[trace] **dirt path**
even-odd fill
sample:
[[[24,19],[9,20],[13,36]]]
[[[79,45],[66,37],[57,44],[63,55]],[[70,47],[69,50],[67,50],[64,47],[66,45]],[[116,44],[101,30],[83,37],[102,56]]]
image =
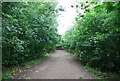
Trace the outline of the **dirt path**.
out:
[[[26,70],[22,72],[18,72],[15,74],[15,78],[18,79],[23,79],[27,78],[30,79],[28,78],[33,79],[92,79],[96,76],[95,75],[89,72],[82,67],[83,66],[79,64],[75,59],[75,58],[66,53],[65,51],[61,50],[56,50],[54,53],[49,56],[49,58],[41,63],[39,63],[35,65],[31,68],[27,69],[23,69]]]

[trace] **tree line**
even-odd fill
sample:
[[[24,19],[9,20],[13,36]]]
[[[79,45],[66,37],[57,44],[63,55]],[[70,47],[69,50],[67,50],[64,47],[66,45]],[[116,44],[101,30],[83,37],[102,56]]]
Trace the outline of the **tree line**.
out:
[[[76,18],[76,22],[73,27],[70,28],[63,37],[63,42],[62,44],[64,48],[65,49],[70,52],[75,54],[84,65],[90,66],[94,68],[100,69],[101,71],[112,72],[120,73],[120,24],[120,2],[104,2],[101,4],[96,3],[98,2],[91,2],[93,3],[86,2],[88,5],[85,6],[84,7],[82,3],[82,7],[80,4],[76,6],[78,13],[80,8],[84,8],[85,10],[85,14],[78,14]],[[90,5],[91,5],[96,5],[91,10]]]
[[[57,41],[58,34],[57,33],[57,23],[56,19],[58,14],[57,15],[56,3],[50,2],[3,2],[2,5],[2,35],[3,33],[2,40],[2,49],[3,51],[2,56],[3,62],[2,60],[3,67],[11,67],[20,65],[25,62],[36,59],[36,58],[41,57],[41,59],[43,55],[47,53],[55,50]]]

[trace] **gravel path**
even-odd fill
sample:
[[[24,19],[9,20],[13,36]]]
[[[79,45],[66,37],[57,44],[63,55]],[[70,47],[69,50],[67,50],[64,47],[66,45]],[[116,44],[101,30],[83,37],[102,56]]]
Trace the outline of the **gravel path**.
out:
[[[83,66],[79,64],[77,60],[72,56],[69,55],[69,54],[62,50],[56,50],[54,53],[49,56],[49,58],[40,63],[37,64],[30,68],[24,69],[23,70],[16,73],[15,73],[14,77],[15,75],[15,79],[94,79],[95,76],[96,78],[96,75],[92,74],[94,73],[91,73],[83,68]]]

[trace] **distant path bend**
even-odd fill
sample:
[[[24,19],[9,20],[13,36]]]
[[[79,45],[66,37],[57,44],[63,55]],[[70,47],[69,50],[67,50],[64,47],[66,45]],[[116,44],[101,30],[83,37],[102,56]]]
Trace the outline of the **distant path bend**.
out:
[[[74,57],[69,55],[69,54],[62,50],[56,50],[54,53],[49,56],[49,58],[40,63],[39,63],[28,69],[24,69],[24,71],[22,72],[17,72],[15,75],[15,79],[26,79],[24,78],[33,79],[95,79],[93,78],[97,76],[95,75],[92,73],[91,73],[83,68],[82,65],[80,65]]]

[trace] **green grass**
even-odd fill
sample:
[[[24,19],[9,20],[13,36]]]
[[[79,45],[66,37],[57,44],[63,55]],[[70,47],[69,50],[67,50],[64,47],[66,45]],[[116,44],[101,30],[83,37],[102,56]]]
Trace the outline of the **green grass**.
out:
[[[42,58],[34,60],[33,60],[22,64],[26,66],[24,67],[28,67],[28,68],[34,65],[35,64],[40,62],[46,59],[49,55],[50,54],[45,54]]]
[[[8,68],[5,69],[8,71],[3,72],[2,75],[2,79],[13,79],[14,78],[12,74],[18,71],[19,71],[21,66],[20,67]],[[29,68],[36,64],[37,63],[41,62],[47,58],[48,58],[49,54],[45,54],[45,55],[41,57],[38,59],[33,60],[28,62],[23,63],[22,66]]]
[[[2,79],[12,79],[13,78],[12,73],[13,73],[19,70],[19,68],[17,67],[13,67],[15,68],[12,68],[8,70],[8,67],[7,69],[8,71],[2,73]]]
[[[69,55],[77,57],[76,56],[78,55],[74,54],[73,54],[65,50],[63,50],[69,54]]]
[[[102,79],[104,79],[106,77],[110,79],[113,79],[120,78],[120,75],[119,75],[115,73],[105,72],[101,72],[100,70],[92,68],[88,66],[84,66],[84,68],[102,77],[95,77],[95,79],[99,79],[97,78]]]
[[[102,72],[98,69],[94,69],[94,68],[88,66],[84,66],[84,68],[95,74],[99,75],[99,77],[95,77],[95,79],[102,79],[102,81],[105,81],[104,78],[105,80],[105,77],[112,79],[120,78],[120,75],[119,75],[115,73],[106,72]],[[69,55],[77,57],[77,55],[73,54],[69,52],[68,52],[65,50]],[[79,58],[75,58],[78,59],[79,61]],[[100,76],[101,76],[101,77],[100,78]]]

